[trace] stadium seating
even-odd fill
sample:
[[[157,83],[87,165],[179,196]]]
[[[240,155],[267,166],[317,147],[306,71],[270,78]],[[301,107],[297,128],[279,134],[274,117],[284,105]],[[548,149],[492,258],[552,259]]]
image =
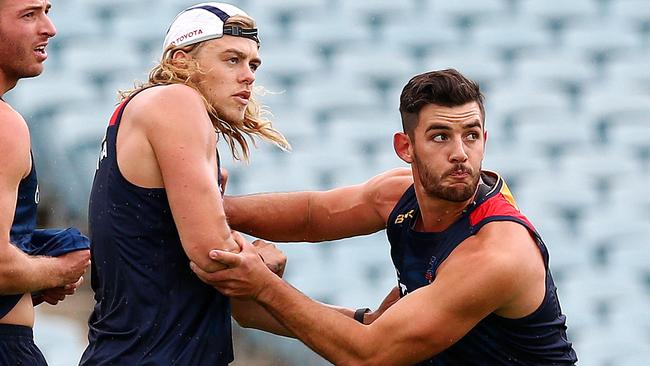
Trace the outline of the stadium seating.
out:
[[[582,365],[641,365],[650,363],[650,240],[650,197],[647,190],[650,168],[650,3],[646,0],[477,0],[457,2],[444,0],[376,1],[311,0],[233,1],[259,20],[262,64],[257,81],[272,92],[260,96],[273,112],[276,126],[286,134],[295,149],[287,154],[260,142],[249,166],[231,161],[226,143],[219,141],[221,160],[231,172],[228,193],[243,194],[264,191],[331,188],[339,185],[359,183],[380,172],[404,164],[392,153],[391,134],[401,128],[397,109],[401,88],[412,75],[431,69],[453,67],[479,81],[485,89],[489,138],[485,167],[503,173],[524,213],[528,214],[547,241],[563,307],[569,319],[569,331]],[[130,88],[135,79],[142,81],[159,56],[164,32],[174,14],[193,2],[184,0],[71,0],[54,3],[52,16],[60,31],[51,44],[47,72],[37,79],[24,81],[6,97],[30,121],[38,164],[42,160],[40,176],[51,193],[64,203],[55,214],[63,218],[83,218],[100,140],[115,102],[116,90]],[[316,245],[283,245],[290,259],[286,277],[304,292],[320,300],[352,306],[376,306],[395,282],[383,232],[372,236]],[[255,339],[263,339],[287,357],[295,356],[295,365],[326,365],[298,343],[252,332],[243,332]]]

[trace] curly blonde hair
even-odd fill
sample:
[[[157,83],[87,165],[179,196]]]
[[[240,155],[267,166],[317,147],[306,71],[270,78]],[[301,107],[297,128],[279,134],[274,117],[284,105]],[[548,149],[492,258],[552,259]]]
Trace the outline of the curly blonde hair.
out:
[[[143,89],[158,85],[183,84],[195,89],[201,95],[207,111],[215,129],[224,136],[230,148],[233,158],[237,160],[249,161],[250,155],[249,145],[246,136],[256,146],[255,136],[270,142],[284,150],[290,150],[291,146],[283,135],[273,127],[271,121],[266,117],[271,115],[268,109],[260,103],[251,95],[242,121],[227,122],[220,118],[216,110],[200,91],[197,84],[191,77],[197,73],[204,73],[195,59],[189,58],[172,60],[173,53],[179,49],[187,52],[198,51],[206,42],[202,42],[180,48],[170,45],[164,52],[160,62],[150,71],[148,81],[138,85],[133,89],[119,92],[121,101],[126,99]],[[234,25],[246,28],[255,28],[255,22],[250,18],[242,16],[233,16],[226,21],[225,25]],[[254,91],[260,91],[259,86]]]

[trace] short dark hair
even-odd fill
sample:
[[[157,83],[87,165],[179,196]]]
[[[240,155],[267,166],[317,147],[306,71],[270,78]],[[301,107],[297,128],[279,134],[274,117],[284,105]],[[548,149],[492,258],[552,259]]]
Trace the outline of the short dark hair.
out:
[[[472,102],[476,102],[480,109],[482,121],[484,126],[485,120],[484,97],[481,92],[478,83],[467,78],[454,69],[447,69],[445,70],[428,72],[414,76],[405,86],[401,94],[399,111],[401,115],[402,123],[404,131],[411,136],[413,131],[417,125],[419,112],[425,105],[434,104],[446,107],[454,107],[463,105]]]

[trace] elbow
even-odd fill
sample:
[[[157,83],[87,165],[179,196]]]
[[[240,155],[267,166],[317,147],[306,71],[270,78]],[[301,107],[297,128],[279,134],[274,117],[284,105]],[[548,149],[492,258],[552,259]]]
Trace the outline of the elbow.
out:
[[[228,267],[212,259],[209,256],[209,250],[204,250],[203,252],[197,253],[192,254],[188,253],[188,256],[193,263],[201,270],[208,273],[212,273],[226,268]]]
[[[182,240],[182,244],[189,259],[197,265],[202,270],[206,272],[214,272],[226,268],[226,266],[210,258],[210,251],[215,250],[222,250],[236,253],[240,251],[239,248],[232,238],[229,236],[225,238],[219,238],[216,240],[205,241],[190,239]]]
[[[220,249],[218,248],[210,248],[203,246],[198,245],[194,245],[190,243],[184,243],[185,250],[186,254],[191,261],[200,269],[205,272],[211,273],[217,271],[226,267],[220,263],[211,259],[209,256],[209,252],[213,249]]]
[[[380,366],[393,364],[388,357],[388,359],[385,351],[386,347],[379,346],[378,343],[363,342],[353,349],[351,349],[344,355],[344,359],[338,360],[335,364],[345,366]]]

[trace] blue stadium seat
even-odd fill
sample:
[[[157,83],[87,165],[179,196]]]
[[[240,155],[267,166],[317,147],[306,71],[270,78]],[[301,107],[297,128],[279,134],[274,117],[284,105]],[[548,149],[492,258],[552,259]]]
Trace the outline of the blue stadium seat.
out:
[[[636,49],[641,46],[641,40],[630,23],[613,20],[606,22],[596,20],[573,27],[568,28],[564,37],[562,46],[567,48],[586,52],[591,55],[597,60],[602,57],[606,63],[607,58],[614,56],[618,53]]]
[[[488,142],[484,168],[499,171],[507,180],[523,212],[528,215],[546,240],[564,311],[568,315],[569,333],[583,365],[639,365],[648,363],[648,287],[647,228],[650,221],[650,204],[646,188],[650,166],[648,119],[650,102],[650,3],[646,0],[475,0],[459,2],[436,0],[354,2],[339,0],[238,0],[233,1],[257,19],[262,41],[260,52],[263,62],[255,84],[266,86],[272,92],[259,98],[275,113],[274,125],[287,135],[295,150],[287,154],[262,141],[251,153],[251,165],[233,162],[224,140],[219,141],[222,163],[232,173],[227,192],[234,194],[302,189],[323,189],[362,182],[385,169],[409,166],[397,158],[391,146],[392,134],[402,128],[397,108],[402,87],[414,73],[452,67],[479,81],[486,95]],[[159,55],[164,31],[174,15],[191,4],[186,0],[70,0],[55,3],[51,13],[59,32],[50,44],[46,72],[37,79],[22,81],[6,98],[29,121],[39,167],[39,174],[63,204],[56,213],[85,215],[89,185],[97,158],[97,145],[116,100],[116,90],[130,88],[134,80],[143,81]],[[301,290],[323,301],[374,307],[394,282],[383,233],[373,236],[320,245],[282,245],[290,258],[286,277]],[[297,360],[298,364],[326,365],[297,341],[283,343],[269,337],[263,341]]]
[[[576,0],[572,1],[552,0],[543,2],[532,0],[520,0],[518,5],[521,13],[529,16],[538,17],[546,21],[561,21],[569,23],[574,23],[595,18],[600,12],[598,1],[594,0]]]

